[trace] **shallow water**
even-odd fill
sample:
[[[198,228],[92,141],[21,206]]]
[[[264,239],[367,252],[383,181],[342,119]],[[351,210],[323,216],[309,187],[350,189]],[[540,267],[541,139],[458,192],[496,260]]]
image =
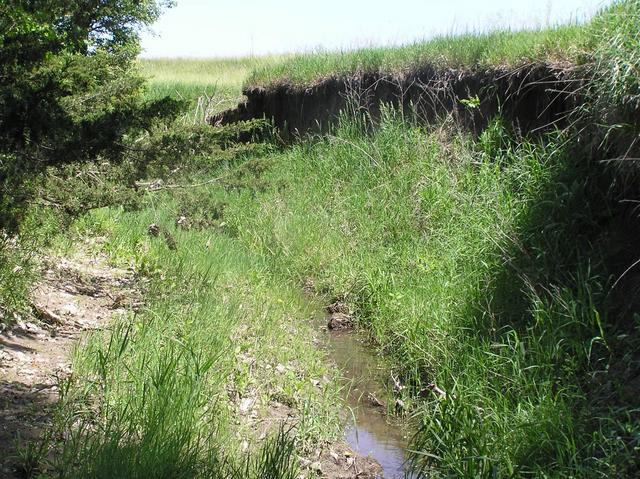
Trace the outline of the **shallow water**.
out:
[[[346,440],[353,449],[359,453],[374,458],[383,468],[385,479],[397,479],[405,477],[405,453],[410,432],[398,422],[393,421],[386,416],[386,407],[373,404],[375,400],[370,399],[372,394],[380,403],[393,405],[394,401],[386,386],[390,372],[385,366],[382,358],[363,342],[362,336],[353,332],[332,332],[326,329],[326,317],[318,318],[318,325],[322,330],[320,337],[324,348],[332,360],[341,371],[344,378],[344,397],[352,412],[352,420],[345,433]]]

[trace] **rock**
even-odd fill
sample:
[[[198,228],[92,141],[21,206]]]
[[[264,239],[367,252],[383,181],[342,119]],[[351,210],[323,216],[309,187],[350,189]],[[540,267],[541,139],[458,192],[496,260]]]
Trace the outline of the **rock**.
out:
[[[37,334],[38,333],[42,333],[43,330],[38,326],[35,324],[31,322],[27,322],[25,323],[24,324],[24,329],[29,332]]]
[[[371,404],[372,405],[376,407],[383,407],[385,406],[384,403],[379,400],[374,394],[370,393],[368,393],[368,399]]]
[[[351,312],[349,307],[345,302],[337,300],[328,306],[326,309],[330,314],[339,313],[347,315],[350,315]]]
[[[312,294],[315,290],[315,283],[313,279],[314,278],[306,278],[303,283],[303,290],[307,293]]]
[[[320,470],[314,468],[315,462],[306,468],[310,471],[327,478],[344,479],[378,479],[382,477],[383,471],[381,467],[375,460],[368,456],[361,455],[353,451],[345,444],[334,444],[332,447],[324,449],[316,460],[321,466]]]
[[[419,391],[419,397],[427,397],[431,393],[435,394],[443,399],[447,399],[447,393],[435,384],[431,383],[424,387]]]
[[[346,330],[353,328],[353,320],[351,316],[347,314],[337,312],[330,315],[328,322],[328,328],[335,331]]]
[[[152,223],[148,228],[148,234],[151,236],[156,237],[158,236],[160,232],[160,228],[158,224]]]
[[[176,226],[182,229],[183,230],[187,230],[191,229],[191,223],[187,217],[183,215],[179,217],[178,217],[176,221]]]
[[[242,413],[246,413],[251,409],[255,402],[253,398],[248,397],[241,400],[239,407],[239,411]]]

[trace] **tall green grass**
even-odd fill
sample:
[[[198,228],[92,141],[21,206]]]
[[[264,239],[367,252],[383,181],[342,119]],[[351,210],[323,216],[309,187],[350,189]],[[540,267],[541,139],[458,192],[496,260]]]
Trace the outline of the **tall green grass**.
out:
[[[378,130],[366,133],[358,120],[344,120],[333,134],[307,140],[284,151],[266,148],[262,156],[233,161],[199,158],[192,167],[168,168],[176,181],[201,185],[213,176],[219,180],[204,186],[151,193],[135,212],[113,207],[94,211],[75,224],[75,234],[105,234],[106,249],[116,264],[132,264],[151,280],[144,308],[92,337],[74,356],[74,374],[62,387],[62,401],[51,439],[63,437],[51,466],[59,477],[294,477],[291,453],[337,432],[335,388],[318,388],[309,380],[326,374],[318,352],[313,350],[306,317],[311,313],[298,291],[312,277],[318,294],[347,301],[376,346],[390,356],[404,386],[401,398],[418,431],[412,443],[412,467],[419,472],[450,477],[632,477],[638,470],[640,407],[635,379],[640,368],[637,311],[620,307],[618,297],[631,298],[632,290],[612,291],[622,278],[611,258],[624,247],[619,240],[628,233],[613,188],[620,179],[620,170],[607,168],[613,129],[638,133],[628,114],[637,106],[637,0],[616,3],[589,26],[570,26],[536,32],[504,32],[448,39],[393,50],[371,49],[353,53],[295,57],[279,66],[256,70],[248,83],[309,82],[323,76],[368,69],[401,70],[428,62],[443,66],[512,65],[527,61],[580,61],[586,51],[592,76],[586,112],[604,123],[592,145],[570,131],[552,133],[534,140],[515,137],[498,118],[475,140],[457,131],[451,124],[420,126],[387,110]],[[223,84],[238,92],[243,62],[218,69],[211,64],[157,62],[148,68],[168,72],[153,87],[160,96],[165,86],[195,100],[198,90]],[[238,398],[251,397],[265,410],[273,399],[306,413],[290,436],[280,431],[261,449],[238,410]],[[175,226],[176,218],[183,215],[199,227],[185,232]],[[149,224],[157,223],[169,236],[150,237],[145,232]],[[241,449],[243,439],[253,443],[253,460]],[[289,366],[283,375],[273,376],[276,364]],[[209,81],[193,79],[211,66]],[[170,83],[182,74],[185,82]]]
[[[377,47],[346,51],[331,52],[319,51],[295,55],[285,61],[255,67],[245,82],[249,85],[265,86],[277,84],[309,85],[328,77],[356,75],[365,72],[399,74],[417,70],[426,65],[444,68],[507,68],[533,62],[566,63],[583,62],[583,56],[589,49],[592,38],[584,25],[575,24],[535,30],[513,31],[495,31],[487,33],[471,33],[437,37],[431,40],[398,47]]]
[[[606,12],[595,19],[593,28],[598,46],[597,55],[598,62],[594,82],[602,99],[623,109],[628,113],[637,111],[640,104],[640,55],[638,48],[640,41],[640,3],[636,0],[616,1]]]
[[[378,347],[389,355],[404,386],[401,397],[418,431],[411,445],[413,468],[421,473],[461,477],[596,477],[631,474],[637,466],[639,405],[616,362],[623,359],[631,372],[638,368],[638,339],[626,325],[638,319],[620,316],[609,303],[608,251],[615,247],[616,230],[602,227],[602,217],[611,218],[609,191],[601,187],[612,173],[600,162],[590,160],[567,133],[557,132],[535,141],[515,137],[498,119],[475,141],[447,125],[425,128],[386,112],[378,131],[366,133],[360,122],[346,119],[332,135],[309,140],[284,151],[275,150],[212,173],[220,179],[210,185],[149,194],[146,205],[139,212],[110,208],[94,211],[75,224],[75,234],[100,234],[110,238],[104,247],[117,264],[131,264],[151,279],[145,309],[96,335],[75,355],[73,377],[62,387],[62,403],[53,437],[65,437],[52,466],[64,477],[264,477],[264,471],[279,470],[268,477],[289,477],[297,471],[284,458],[337,431],[335,388],[317,388],[311,380],[327,373],[311,344],[307,308],[298,291],[311,277],[318,294],[347,301]],[[273,399],[305,412],[292,436],[278,435],[261,450],[238,413],[236,399],[250,396],[265,408]],[[211,175],[186,171],[179,182],[199,184]],[[185,232],[175,227],[175,219],[183,215],[199,227]],[[150,223],[158,223],[171,239],[146,235]],[[240,446],[247,437],[255,445],[253,456],[247,456]],[[278,363],[292,367],[282,376],[273,376]]]
[[[272,283],[260,258],[254,256],[238,243],[213,229],[183,231],[174,224],[183,211],[172,195],[154,193],[148,199],[148,207],[128,213],[117,207],[95,210],[74,224],[71,235],[104,234],[109,240],[102,247],[116,264],[132,266],[150,281],[145,286],[145,305],[139,313],[132,313],[93,334],[74,351],[73,375],[61,385],[61,400],[50,436],[54,459],[48,469],[60,477],[76,478],[150,477],[193,478],[296,477],[298,464],[294,449],[299,455],[322,439],[332,438],[338,430],[338,391],[329,384],[315,385],[312,379],[329,375],[320,352],[311,347],[310,307],[298,290]],[[267,418],[273,401],[287,405],[296,416],[294,430],[278,432],[277,421],[271,431],[273,439],[264,443],[255,422]],[[220,193],[202,188],[192,192],[194,203],[214,205]],[[162,232],[157,238],[146,234],[150,223],[158,224]],[[251,407],[242,405],[249,399]]]
[[[31,271],[32,267],[28,251],[26,251],[19,245],[6,236],[0,239],[0,331],[13,324],[27,308],[29,286],[32,279]]]
[[[341,51],[319,51],[294,55],[283,61],[255,66],[245,82],[250,86],[266,86],[286,84],[307,86],[329,77],[350,76],[365,73],[401,74],[418,70],[426,65],[438,68],[501,68],[512,69],[530,63],[541,62],[573,67],[587,63],[589,71],[595,69],[601,71],[606,78],[620,88],[626,89],[631,76],[636,76],[635,67],[638,38],[636,21],[638,6],[636,0],[618,0],[601,10],[592,20],[587,22],[518,31],[500,30],[440,36],[429,40],[398,47],[375,47]]]
[[[606,194],[597,186],[606,173],[601,164],[585,160],[567,137],[559,133],[535,142],[513,138],[498,120],[476,142],[443,129],[435,134],[389,116],[372,136],[362,134],[359,125],[348,122],[334,135],[298,146],[269,158],[272,166],[262,177],[268,188],[261,193],[247,191],[229,196],[224,220],[246,246],[266,258],[274,275],[300,284],[311,275],[319,292],[346,300],[353,306],[360,326],[366,328],[379,348],[392,356],[408,389],[404,400],[420,417],[419,431],[412,446],[416,471],[459,477],[544,476],[579,477],[629,473],[637,465],[633,459],[639,430],[633,423],[640,406],[608,398],[601,382],[624,389],[624,378],[607,372],[613,356],[639,349],[636,336],[616,335],[615,320],[607,317],[606,292],[610,284],[606,262],[609,234],[598,226],[597,217],[608,214]],[[444,390],[446,399],[431,391]]]
[[[616,1],[605,15],[598,17],[594,23],[594,30],[598,45],[594,56],[595,62],[586,91],[587,100],[580,114],[586,116],[591,123],[599,125],[599,134],[592,136],[591,140],[595,148],[608,152],[609,160],[629,180],[629,188],[624,187],[625,181],[621,181],[624,198],[627,202],[637,200],[634,183],[639,177],[636,158],[640,155],[640,146],[637,140],[640,123],[637,112],[640,105],[640,33],[640,2],[636,0]]]

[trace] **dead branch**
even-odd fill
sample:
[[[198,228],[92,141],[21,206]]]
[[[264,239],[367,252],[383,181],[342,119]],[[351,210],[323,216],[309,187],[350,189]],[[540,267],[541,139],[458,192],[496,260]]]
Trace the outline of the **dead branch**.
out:
[[[190,184],[182,185],[178,184],[160,185],[156,182],[137,182],[134,184],[138,187],[146,187],[147,192],[155,192],[164,190],[179,189],[185,189],[196,188],[208,185],[219,181],[225,178],[221,176],[199,183]]]

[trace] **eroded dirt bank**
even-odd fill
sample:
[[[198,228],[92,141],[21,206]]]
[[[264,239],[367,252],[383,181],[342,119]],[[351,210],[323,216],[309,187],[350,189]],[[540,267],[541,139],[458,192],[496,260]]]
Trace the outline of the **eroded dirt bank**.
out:
[[[567,114],[579,104],[577,93],[582,82],[574,69],[564,66],[545,64],[529,64],[516,69],[499,68],[489,69],[440,69],[430,66],[400,75],[373,73],[360,74],[350,78],[340,77],[326,78],[309,87],[300,87],[281,83],[268,87],[251,87],[244,90],[247,100],[236,108],[211,117],[210,124],[220,125],[260,118],[271,119],[285,136],[301,132],[325,132],[342,111],[369,112],[374,120],[380,119],[382,104],[391,104],[405,112],[415,113],[420,120],[427,123],[449,113],[465,127],[477,132],[483,130],[490,119],[498,114],[525,133],[566,122]]]

